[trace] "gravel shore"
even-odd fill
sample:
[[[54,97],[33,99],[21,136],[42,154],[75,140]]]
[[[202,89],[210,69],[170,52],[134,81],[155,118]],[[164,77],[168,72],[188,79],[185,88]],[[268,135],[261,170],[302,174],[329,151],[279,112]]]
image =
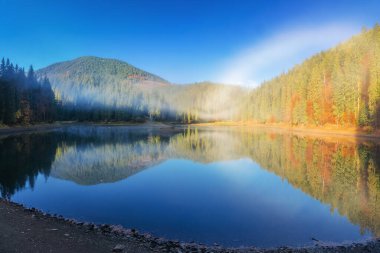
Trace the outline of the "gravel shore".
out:
[[[224,248],[217,245],[209,246],[193,243],[186,243],[154,237],[148,234],[142,234],[132,229],[126,229],[120,226],[104,225],[98,225],[90,223],[84,223],[58,216],[47,214],[33,208],[26,208],[20,205],[0,198],[0,252],[86,252],[134,252],[138,253],[143,252],[217,252],[237,252],[270,253],[294,252],[298,253],[357,252],[380,252],[380,239],[370,241],[362,243],[355,243],[347,245],[325,245],[321,242],[316,242],[316,246],[304,248],[297,248],[285,247],[265,249],[251,247],[249,248]]]

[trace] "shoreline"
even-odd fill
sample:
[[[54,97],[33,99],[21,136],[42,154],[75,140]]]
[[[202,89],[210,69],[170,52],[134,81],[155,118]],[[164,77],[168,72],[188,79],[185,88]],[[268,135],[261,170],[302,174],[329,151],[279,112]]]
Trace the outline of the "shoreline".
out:
[[[310,127],[304,126],[300,127],[293,127],[288,125],[280,124],[260,124],[245,122],[214,122],[212,123],[198,123],[190,124],[191,126],[206,127],[237,127],[252,128],[252,129],[256,128],[272,130],[278,130],[285,131],[291,133],[296,133],[312,135],[323,136],[334,136],[347,137],[376,140],[380,140],[380,132],[376,131],[376,132],[369,133],[359,129],[351,128],[344,129],[340,128],[332,127]]]
[[[374,239],[364,242],[354,242],[347,244],[331,244],[316,241],[314,246],[298,247],[291,247],[285,246],[281,247],[265,248],[254,247],[230,248],[217,245],[211,246],[195,243],[189,243],[155,237],[147,233],[140,233],[133,229],[127,229],[119,225],[97,224],[74,220],[65,218],[59,215],[48,214],[34,208],[28,208],[20,204],[0,198],[0,227],[2,231],[0,235],[0,252],[96,252],[182,252],[208,252],[223,253],[221,252],[242,253],[250,252],[255,253],[283,253],[287,252],[304,253],[325,253],[335,252],[339,253],[348,252],[380,252],[380,238]]]
[[[65,126],[71,125],[73,123],[60,123],[56,122],[58,123],[48,123],[31,125],[21,126],[20,125],[16,126],[11,126],[1,127],[0,130],[0,136],[5,136],[9,135],[26,133],[35,132],[39,132],[53,130],[61,128]]]
[[[63,122],[45,123],[23,126],[18,125],[16,126],[10,126],[0,127],[0,137],[10,135],[35,132],[40,132],[54,130],[70,126],[110,126],[120,127],[124,126],[134,128],[149,128],[168,129],[173,128],[196,127],[238,127],[256,129],[254,128],[273,130],[278,130],[294,134],[301,134],[319,136],[324,136],[343,137],[372,140],[380,141],[380,131],[370,133],[352,128],[345,129],[324,127],[292,127],[287,125],[277,124],[257,124],[242,122],[224,122],[202,123],[185,124],[168,122],[150,121],[141,123],[139,122],[77,122],[72,121],[68,122]]]
[[[121,126],[140,128],[154,128],[163,129],[172,128],[175,126],[168,123],[156,122],[146,122],[142,123],[132,122],[108,122],[110,123],[102,122],[55,122],[53,123],[44,123],[32,125],[28,125],[22,126],[23,125],[12,126],[0,127],[0,137],[5,137],[9,135],[40,132],[50,131],[66,127],[73,126],[109,126],[109,127],[113,126],[118,127],[116,126],[123,127]]]

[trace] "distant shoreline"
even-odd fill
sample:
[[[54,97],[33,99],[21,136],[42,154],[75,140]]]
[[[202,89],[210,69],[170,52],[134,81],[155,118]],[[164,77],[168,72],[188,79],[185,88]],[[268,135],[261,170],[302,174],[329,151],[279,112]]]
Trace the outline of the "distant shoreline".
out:
[[[380,131],[376,131],[369,133],[361,129],[349,128],[343,129],[329,126],[325,127],[289,126],[284,124],[261,124],[246,122],[234,122],[225,121],[206,123],[194,123],[190,124],[162,122],[158,121],[136,122],[131,121],[125,122],[89,122],[67,121],[62,122],[46,123],[22,126],[22,125],[0,127],[0,137],[17,134],[39,132],[50,131],[70,126],[87,126],[91,125],[96,126],[123,126],[137,128],[155,128],[164,129],[190,127],[241,127],[249,129],[256,129],[254,128],[273,130],[300,135],[317,136],[326,136],[344,138],[354,138],[366,140],[373,140],[380,141]]]
[[[171,128],[175,126],[166,123],[158,122],[100,122],[81,122],[71,121],[69,122],[64,122],[44,123],[32,125],[24,125],[26,126],[21,125],[0,127],[0,136],[5,136],[17,134],[30,133],[39,132],[50,131],[70,126],[84,126],[88,125],[99,126],[123,126],[145,128]]]
[[[267,129],[280,130],[292,133],[298,133],[310,135],[333,136],[349,137],[367,139],[380,139],[380,132],[376,131],[369,133],[361,129],[352,128],[348,128],[344,129],[330,126],[324,127],[295,126],[291,126],[284,124],[262,124],[246,122],[228,122],[220,121],[222,122],[204,123],[197,123],[191,124],[192,126],[207,127],[245,127]]]
[[[27,133],[34,132],[38,132],[52,130],[64,127],[69,125],[72,123],[42,123],[44,124],[27,125],[23,126],[23,125],[1,127],[0,130],[0,136],[5,136],[9,135]]]

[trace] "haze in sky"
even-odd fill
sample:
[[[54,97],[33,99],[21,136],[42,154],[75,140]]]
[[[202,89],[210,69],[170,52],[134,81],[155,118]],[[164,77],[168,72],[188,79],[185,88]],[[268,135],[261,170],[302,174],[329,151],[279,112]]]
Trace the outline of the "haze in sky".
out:
[[[315,1],[311,0],[297,1],[292,0],[282,1],[268,0],[246,1],[204,1],[200,0],[178,1],[174,0],[160,1],[137,0],[123,1],[100,1],[70,0],[66,1],[20,0],[0,0],[0,22],[2,26],[0,30],[0,55],[8,58],[24,67],[33,64],[37,69],[53,63],[87,55],[119,59],[156,74],[174,83],[187,83],[207,80],[254,86],[283,72],[315,53],[333,46],[359,32],[362,27],[372,27],[380,19],[380,2],[375,0],[351,1]]]

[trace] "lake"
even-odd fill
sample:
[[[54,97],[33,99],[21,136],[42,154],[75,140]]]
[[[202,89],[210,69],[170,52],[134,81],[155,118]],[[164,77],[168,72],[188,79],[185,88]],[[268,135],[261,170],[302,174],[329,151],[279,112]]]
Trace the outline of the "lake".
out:
[[[160,237],[209,244],[218,243],[224,246],[256,246],[260,247],[313,245],[313,238],[321,241],[338,243],[364,240],[380,235],[380,144],[353,138],[341,139],[330,136],[308,136],[258,129],[217,127],[213,128],[141,129],[135,127],[71,126],[53,131],[0,138],[0,189],[1,197],[54,214],[87,222],[118,224]]]

